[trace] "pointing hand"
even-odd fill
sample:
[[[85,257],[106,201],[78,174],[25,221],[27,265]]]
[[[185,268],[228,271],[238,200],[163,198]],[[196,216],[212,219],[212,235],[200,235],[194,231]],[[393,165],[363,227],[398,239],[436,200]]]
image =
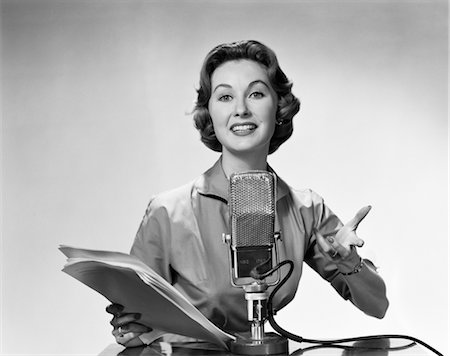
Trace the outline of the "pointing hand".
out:
[[[351,252],[353,246],[363,247],[364,241],[357,236],[356,230],[361,221],[364,219],[371,209],[371,206],[366,206],[359,210],[353,218],[341,228],[337,232],[334,236],[330,235],[326,237],[322,236],[319,231],[315,231],[319,247],[326,256],[330,256],[332,260],[345,259]]]

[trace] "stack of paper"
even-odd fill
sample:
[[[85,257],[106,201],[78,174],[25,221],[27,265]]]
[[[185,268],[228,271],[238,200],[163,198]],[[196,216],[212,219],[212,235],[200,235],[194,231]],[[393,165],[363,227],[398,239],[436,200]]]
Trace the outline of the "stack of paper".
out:
[[[111,302],[125,306],[124,313],[141,313],[140,323],[159,330],[212,342],[227,349],[230,341],[236,338],[224,332],[215,326],[178,291],[174,287],[141,261],[135,257],[125,253],[82,249],[66,246],[60,246],[60,249],[68,258],[63,270],[65,272],[106,297]]]

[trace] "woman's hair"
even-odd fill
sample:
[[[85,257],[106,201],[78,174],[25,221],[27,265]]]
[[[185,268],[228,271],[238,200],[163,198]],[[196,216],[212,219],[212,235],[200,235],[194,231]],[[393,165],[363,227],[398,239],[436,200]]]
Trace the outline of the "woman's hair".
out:
[[[194,123],[201,136],[201,141],[209,148],[218,152],[222,152],[222,146],[215,134],[213,124],[208,109],[208,105],[211,95],[211,77],[214,71],[222,64],[228,61],[239,60],[252,60],[262,65],[266,68],[269,80],[271,85],[278,97],[278,106],[276,114],[276,125],[275,130],[270,142],[269,150],[269,154],[275,152],[281,144],[285,142],[292,134],[293,130],[292,120],[294,116],[300,109],[300,102],[291,92],[292,84],[281,69],[274,51],[263,44],[253,40],[246,40],[237,42],[222,44],[217,46],[210,51],[206,57],[202,66],[200,74],[200,87],[197,91],[198,95],[194,110]]]

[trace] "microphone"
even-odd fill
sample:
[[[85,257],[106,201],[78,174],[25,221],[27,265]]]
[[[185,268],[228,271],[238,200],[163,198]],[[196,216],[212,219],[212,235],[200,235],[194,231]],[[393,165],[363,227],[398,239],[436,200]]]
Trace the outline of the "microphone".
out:
[[[278,256],[276,242],[280,237],[280,233],[275,231],[276,209],[276,176],[272,173],[265,171],[249,171],[241,173],[235,173],[230,176],[229,183],[229,206],[231,234],[224,234],[223,239],[229,246],[229,251],[231,282],[234,287],[243,287],[247,304],[248,318],[250,325],[250,333],[238,334],[235,342],[230,343],[230,348],[233,353],[244,355],[255,355],[288,354],[288,341],[276,333],[264,333],[264,324],[267,318],[268,287],[278,284],[280,277],[280,273],[277,267],[275,276],[271,271],[278,265]]]
[[[261,274],[267,272],[274,267],[276,249],[274,249],[275,243],[275,217],[276,179],[274,174],[264,171],[250,171],[242,173],[231,174],[229,185],[229,203],[231,234],[230,239],[232,279],[233,285],[238,286],[245,285],[253,282],[252,278],[252,270]],[[279,281],[271,281],[271,285]]]

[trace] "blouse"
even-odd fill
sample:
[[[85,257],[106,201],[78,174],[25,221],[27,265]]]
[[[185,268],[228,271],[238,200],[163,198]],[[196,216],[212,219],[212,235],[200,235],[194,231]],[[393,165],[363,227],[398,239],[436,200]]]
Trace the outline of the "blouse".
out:
[[[147,208],[131,249],[131,254],[136,256],[163,277],[179,291],[216,326],[229,333],[248,331],[247,309],[243,289],[231,286],[231,277],[228,245],[223,242],[222,235],[230,231],[228,200],[228,190],[229,182],[223,171],[220,158],[211,168],[194,181],[177,189],[162,193],[152,198]],[[382,319],[388,306],[385,284],[370,261],[364,260],[364,266],[359,273],[348,275],[342,274],[352,270],[361,260],[355,248],[348,258],[337,263],[331,261],[319,250],[314,233],[315,228],[323,235],[329,234],[342,226],[341,220],[325,205],[323,198],[310,189],[296,190],[287,185],[282,179],[276,176],[277,185],[276,198],[277,230],[281,232],[282,240],[276,244],[280,262],[287,259],[294,262],[294,269],[292,275],[277,293],[273,301],[274,310],[279,310],[288,304],[294,297],[302,274],[303,262],[305,262],[333,287],[342,298],[349,300],[365,313]],[[287,272],[282,267],[282,277]]]

